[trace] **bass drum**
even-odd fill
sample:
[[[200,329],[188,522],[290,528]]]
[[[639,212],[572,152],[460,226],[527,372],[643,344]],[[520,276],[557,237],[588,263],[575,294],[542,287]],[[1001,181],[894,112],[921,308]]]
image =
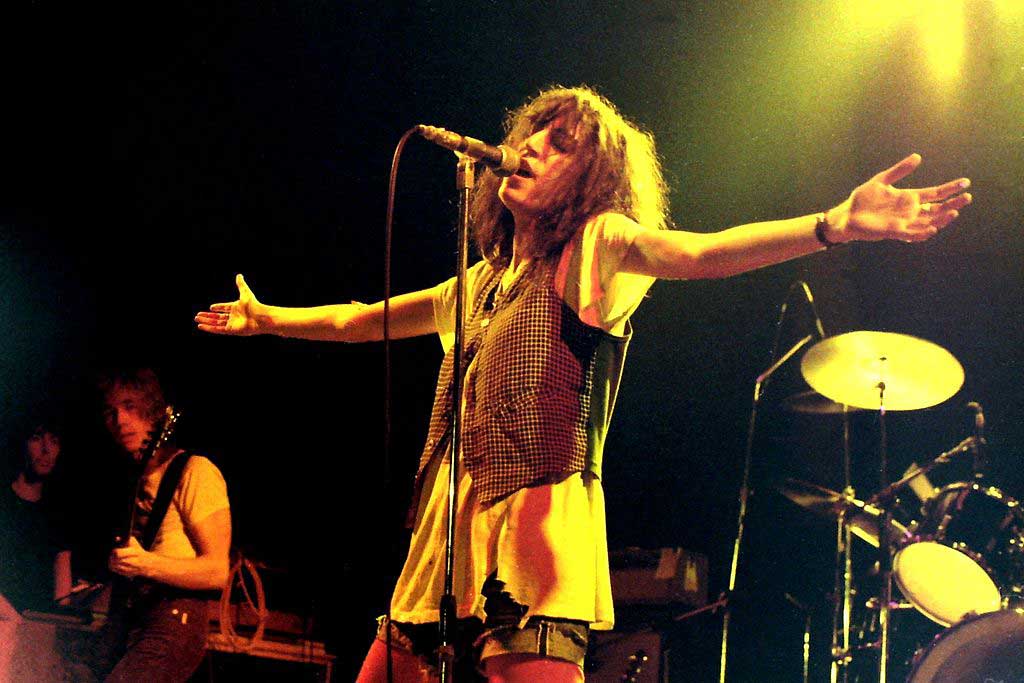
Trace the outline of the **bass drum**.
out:
[[[907,683],[963,683],[969,681],[1003,681],[1007,683],[1024,681],[1024,609],[1011,609],[967,618],[955,626],[944,631],[928,646],[916,656]]]

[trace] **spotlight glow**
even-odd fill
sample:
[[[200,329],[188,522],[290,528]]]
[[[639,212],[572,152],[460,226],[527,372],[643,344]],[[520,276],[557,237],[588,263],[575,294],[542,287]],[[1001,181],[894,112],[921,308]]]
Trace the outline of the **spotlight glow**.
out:
[[[917,10],[915,23],[923,55],[926,60],[932,75],[939,83],[947,83],[960,77],[964,60],[966,33],[966,15],[965,0],[934,0]]]
[[[838,6],[840,25],[846,27],[846,39],[851,40],[861,47],[874,43],[893,41],[910,41],[917,51],[922,62],[922,70],[937,84],[949,83],[961,75],[964,60],[966,36],[966,0],[862,0],[855,2],[845,2]]]

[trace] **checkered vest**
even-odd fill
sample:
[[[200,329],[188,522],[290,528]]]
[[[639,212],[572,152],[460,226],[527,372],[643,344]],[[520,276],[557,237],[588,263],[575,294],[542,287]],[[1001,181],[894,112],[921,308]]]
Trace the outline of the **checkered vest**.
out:
[[[622,338],[587,325],[558,296],[553,287],[553,268],[550,264],[524,276],[503,295],[495,293],[501,276],[485,264],[479,291],[468,295],[464,369],[475,361],[475,368],[463,386],[465,408],[462,439],[463,465],[468,468],[482,506],[493,503],[523,487],[556,482],[573,473],[586,471],[600,477],[603,445],[618,388],[631,329]],[[421,456],[411,514],[415,512],[424,474],[433,457],[443,457],[450,445],[454,348],[449,351],[442,362],[426,445]]]

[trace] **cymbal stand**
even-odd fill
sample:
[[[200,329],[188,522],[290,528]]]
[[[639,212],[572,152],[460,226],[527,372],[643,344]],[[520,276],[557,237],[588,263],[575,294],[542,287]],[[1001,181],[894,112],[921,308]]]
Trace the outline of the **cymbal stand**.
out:
[[[879,532],[879,553],[881,584],[879,600],[879,627],[880,631],[879,652],[879,683],[888,683],[888,663],[890,647],[890,613],[892,597],[892,555],[889,542],[889,528],[892,518],[891,505],[886,505],[882,509]],[[880,468],[880,490],[885,490],[888,486],[887,438],[885,417],[886,413],[884,400],[886,385],[883,378],[877,385],[879,392]],[[886,358],[883,356],[880,360],[884,371]]]
[[[739,495],[739,507],[737,523],[737,532],[734,541],[728,584],[723,596],[720,596],[718,603],[724,605],[723,613],[719,675],[719,683],[725,683],[727,671],[729,634],[732,610],[732,600],[734,596],[743,539],[745,531],[746,517],[750,491],[750,477],[757,411],[761,398],[763,389],[769,377],[802,348],[813,339],[813,335],[807,335],[801,339],[782,356],[756,378],[751,411],[748,425],[743,474]]]
[[[833,597],[834,603],[830,677],[831,683],[844,683],[848,681],[851,646],[850,639],[853,594],[852,577],[852,539],[851,528],[848,522],[848,508],[845,504],[838,515],[836,545],[835,574]],[[843,432],[844,496],[847,500],[855,498],[855,490],[851,483],[850,427],[848,406],[843,406]]]

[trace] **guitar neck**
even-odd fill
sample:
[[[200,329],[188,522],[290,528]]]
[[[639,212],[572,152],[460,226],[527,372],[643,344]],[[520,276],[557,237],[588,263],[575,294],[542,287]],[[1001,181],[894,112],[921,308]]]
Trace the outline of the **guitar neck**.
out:
[[[129,545],[131,537],[136,527],[138,511],[138,502],[143,491],[147,466],[158,451],[168,444],[175,430],[180,414],[172,405],[166,405],[163,418],[159,424],[159,433],[155,426],[138,461],[138,472],[132,492],[126,527],[120,529],[120,533],[115,537],[115,544],[121,548]]]

